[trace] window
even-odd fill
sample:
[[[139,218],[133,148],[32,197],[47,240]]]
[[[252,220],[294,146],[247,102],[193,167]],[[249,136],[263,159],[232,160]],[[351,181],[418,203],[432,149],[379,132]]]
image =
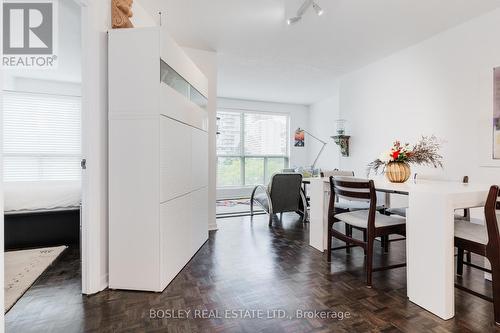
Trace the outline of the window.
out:
[[[4,118],[3,138],[4,160],[4,181],[34,181],[57,180],[79,180],[81,175],[80,165],[81,155],[81,99],[78,97],[5,91],[3,96]]]
[[[217,138],[217,152],[218,160],[217,187],[244,186],[250,186],[258,184],[267,184],[272,175],[288,166],[288,116],[281,114],[258,113],[254,112],[218,111],[220,133]]]

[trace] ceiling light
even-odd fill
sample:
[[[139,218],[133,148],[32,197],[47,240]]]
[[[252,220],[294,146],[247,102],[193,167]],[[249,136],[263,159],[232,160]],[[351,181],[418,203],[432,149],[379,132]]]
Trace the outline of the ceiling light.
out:
[[[288,25],[291,25],[296,23],[301,20],[301,17],[299,16],[295,17],[293,17],[288,19],[287,22]]]
[[[324,10],[316,3],[314,1],[312,5],[314,9],[315,10],[317,15],[320,16],[324,14]]]

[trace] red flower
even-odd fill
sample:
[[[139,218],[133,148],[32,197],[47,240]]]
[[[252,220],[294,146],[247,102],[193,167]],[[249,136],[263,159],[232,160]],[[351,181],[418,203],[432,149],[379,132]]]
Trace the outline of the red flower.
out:
[[[400,154],[400,151],[398,150],[396,151],[394,151],[392,155],[393,159],[396,160],[397,160]]]

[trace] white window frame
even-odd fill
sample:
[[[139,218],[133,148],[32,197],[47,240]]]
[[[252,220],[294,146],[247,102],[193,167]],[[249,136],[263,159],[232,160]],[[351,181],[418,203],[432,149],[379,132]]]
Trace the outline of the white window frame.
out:
[[[248,109],[240,109],[219,107],[217,110],[217,115],[219,112],[236,113],[240,114],[240,155],[217,155],[217,160],[216,164],[218,168],[218,158],[236,158],[240,159],[240,166],[241,184],[237,185],[233,185],[219,186],[218,181],[216,181],[218,189],[245,188],[256,186],[254,184],[245,184],[245,180],[246,176],[245,171],[245,162],[247,158],[260,158],[264,159],[264,171],[263,180],[265,181],[270,177],[267,165],[268,159],[277,158],[283,158],[285,161],[284,168],[288,168],[290,161],[290,113],[282,112],[272,112]],[[286,119],[286,151],[286,155],[245,155],[245,148],[244,144],[245,140],[245,114],[256,114],[271,115],[284,116]]]

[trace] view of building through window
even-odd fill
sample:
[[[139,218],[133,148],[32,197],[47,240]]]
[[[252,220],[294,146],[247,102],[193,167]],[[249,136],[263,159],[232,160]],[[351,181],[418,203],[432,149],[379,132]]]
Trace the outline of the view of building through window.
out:
[[[218,112],[219,122],[219,134],[217,140],[217,156],[218,160],[217,181],[218,187],[239,186],[248,186],[267,183],[272,175],[288,166],[288,115],[251,112],[222,111]]]

